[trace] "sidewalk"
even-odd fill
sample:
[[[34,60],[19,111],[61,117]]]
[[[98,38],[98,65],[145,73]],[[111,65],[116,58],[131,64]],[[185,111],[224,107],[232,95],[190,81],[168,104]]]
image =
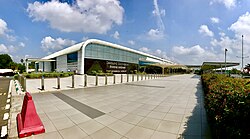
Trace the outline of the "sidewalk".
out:
[[[29,137],[27,138],[40,138],[53,139],[57,138],[72,139],[78,138],[89,139],[165,139],[187,138],[196,139],[203,139],[211,138],[206,119],[206,115],[203,104],[203,94],[199,76],[193,75],[178,75],[176,76],[164,77],[156,79],[130,83],[88,88],[81,88],[75,89],[32,94],[36,107],[38,113],[45,126],[46,133]],[[9,137],[17,137],[17,133],[12,131]],[[12,114],[12,121],[15,120],[15,114]],[[86,107],[92,111],[86,111]],[[14,97],[11,102],[15,103]],[[16,100],[21,100],[16,98]]]

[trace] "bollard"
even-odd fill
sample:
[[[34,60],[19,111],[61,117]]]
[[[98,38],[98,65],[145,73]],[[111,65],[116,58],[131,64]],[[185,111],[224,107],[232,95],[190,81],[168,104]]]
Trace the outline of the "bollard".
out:
[[[23,77],[23,89],[25,93],[26,91],[26,77]]]
[[[123,81],[123,75],[121,73],[121,84]]]
[[[44,76],[42,76],[41,81],[41,90],[44,90]]]
[[[74,88],[74,73],[72,76],[72,88]]]
[[[105,85],[107,85],[107,75],[105,73]]]
[[[60,78],[61,77],[57,76],[57,89],[60,89]]]
[[[98,75],[96,75],[96,82],[95,86],[98,86]]]
[[[115,76],[114,74],[113,83],[114,85],[115,83]]]
[[[127,82],[129,82],[129,74],[127,74]]]
[[[137,82],[139,79],[139,75],[137,73]]]
[[[84,77],[84,87],[87,87],[87,74],[85,74]]]
[[[147,74],[145,74],[145,81],[147,78]]]
[[[134,82],[134,74],[132,74],[132,82]]]
[[[143,80],[143,74],[141,74],[141,80]]]

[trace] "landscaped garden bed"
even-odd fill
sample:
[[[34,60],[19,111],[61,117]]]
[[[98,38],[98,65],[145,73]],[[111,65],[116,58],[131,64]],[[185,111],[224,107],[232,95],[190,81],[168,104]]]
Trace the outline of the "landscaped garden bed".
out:
[[[37,78],[41,78],[42,76],[46,78],[50,78],[61,77],[68,77],[73,75],[75,73],[71,72],[39,72],[37,73],[23,73],[22,75],[27,78],[33,79]],[[18,75],[15,75],[14,78],[17,78]]]
[[[214,134],[214,137],[221,138],[229,138],[233,139],[242,138],[250,138],[250,127],[249,122],[250,124],[250,80],[242,79],[231,78],[224,75],[212,74],[202,74],[202,80],[205,96],[205,106],[208,116],[211,127],[212,125],[212,130]]]

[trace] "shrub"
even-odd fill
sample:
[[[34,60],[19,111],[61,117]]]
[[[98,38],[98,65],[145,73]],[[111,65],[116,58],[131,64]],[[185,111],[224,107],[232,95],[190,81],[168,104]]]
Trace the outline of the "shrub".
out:
[[[15,74],[13,78],[16,80],[18,80],[19,75],[17,74]]]
[[[205,94],[205,107],[207,111],[209,119],[212,123],[216,130],[215,132],[217,137],[230,138],[246,138],[250,136],[250,129],[248,123],[250,123],[249,116],[250,118],[250,81],[248,80],[231,78],[223,75],[209,74],[203,74],[202,77],[202,81]]]
[[[37,78],[42,78],[43,75],[45,78],[54,78],[59,76],[62,77],[66,77],[71,76],[75,73],[71,72],[66,72],[62,73],[54,72],[51,73],[46,72],[42,73],[27,73],[29,74],[26,73],[22,75],[25,76],[27,78],[32,78],[30,79]]]

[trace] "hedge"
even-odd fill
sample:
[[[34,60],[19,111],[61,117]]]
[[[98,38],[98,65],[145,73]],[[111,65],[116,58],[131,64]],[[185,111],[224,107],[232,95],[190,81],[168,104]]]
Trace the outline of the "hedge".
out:
[[[246,138],[250,138],[250,124],[249,126],[250,120],[250,80],[231,78],[224,75],[212,74],[202,74],[202,82],[204,90],[205,96],[205,106],[208,116],[210,122],[213,130],[214,135],[218,138],[233,138],[231,139],[237,138],[241,139]]]
[[[66,77],[70,76],[74,74],[73,72],[50,72],[52,73],[47,72],[44,72],[40,73],[27,73],[21,74],[27,78],[33,78],[31,79],[36,78],[41,78],[43,76],[46,78],[54,78],[59,76],[60,77]]]

